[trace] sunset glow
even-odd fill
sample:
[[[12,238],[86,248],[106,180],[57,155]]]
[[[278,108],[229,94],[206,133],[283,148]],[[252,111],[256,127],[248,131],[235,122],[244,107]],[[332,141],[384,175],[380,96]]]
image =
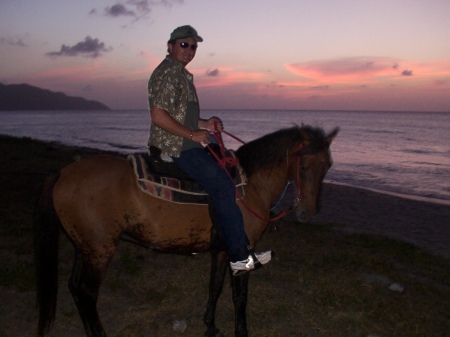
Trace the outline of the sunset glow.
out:
[[[450,30],[450,2],[445,0],[391,1],[383,0],[375,2],[344,0],[337,6],[326,1],[306,1],[282,0],[260,4],[260,0],[217,2],[197,0],[133,1],[53,1],[8,0],[0,2],[0,82],[4,84],[26,83],[43,88],[100,101],[114,109],[147,109],[146,85],[152,71],[166,55],[166,44],[171,31],[179,25],[192,24],[204,39],[188,69],[194,74],[202,109],[286,109],[450,111],[450,45],[447,41]]]

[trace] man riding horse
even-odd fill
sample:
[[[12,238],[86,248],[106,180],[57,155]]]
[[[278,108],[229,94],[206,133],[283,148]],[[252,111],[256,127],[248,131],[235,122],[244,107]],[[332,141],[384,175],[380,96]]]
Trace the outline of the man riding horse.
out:
[[[195,56],[198,45],[203,40],[192,26],[180,26],[173,31],[168,42],[168,54],[151,75],[148,85],[149,104],[152,124],[148,144],[150,152],[158,152],[163,160],[174,162],[193,179],[205,188],[211,198],[211,206],[215,213],[214,225],[230,259],[230,264],[234,274],[238,274],[255,269],[255,266],[269,262],[272,255],[271,251],[250,254],[247,243],[242,214],[236,203],[236,197],[235,186],[226,173],[203,147],[210,143],[210,132],[222,131],[223,126],[221,120],[215,117],[206,120],[200,118],[198,99],[193,82],[193,75],[184,68],[192,61]]]

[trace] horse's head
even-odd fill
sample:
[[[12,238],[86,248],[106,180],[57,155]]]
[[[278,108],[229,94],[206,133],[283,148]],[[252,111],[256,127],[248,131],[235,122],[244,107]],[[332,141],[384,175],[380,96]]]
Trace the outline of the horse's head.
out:
[[[271,193],[265,193],[264,197],[268,195],[272,204],[280,194],[288,181],[294,183],[300,203],[297,207],[297,218],[301,221],[307,219],[316,213],[316,206],[322,181],[331,165],[330,145],[338,131],[338,127],[327,136],[322,129],[308,126],[297,126],[277,131],[250,142],[239,148],[236,153],[239,160],[250,181],[257,185],[266,186],[265,191],[271,190]]]
[[[299,222],[307,222],[317,211],[317,203],[320,192],[322,182],[332,163],[330,148],[331,143],[340,129],[336,128],[329,134],[325,136],[320,129],[312,129],[308,127],[306,128],[301,128],[302,140],[298,145],[298,149],[295,153],[296,160],[292,160],[289,170],[289,174],[292,180],[296,182],[296,186],[300,201],[296,211],[296,216]]]

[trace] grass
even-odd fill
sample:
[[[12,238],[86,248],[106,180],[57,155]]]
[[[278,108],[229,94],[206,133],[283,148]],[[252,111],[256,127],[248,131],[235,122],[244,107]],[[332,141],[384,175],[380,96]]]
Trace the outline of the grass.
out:
[[[449,261],[442,258],[425,253],[411,245],[392,240],[365,235],[349,235],[331,230],[337,225],[327,224],[320,226],[288,224],[284,226],[280,232],[270,238],[271,247],[278,247],[283,253],[283,258],[275,262],[271,269],[272,279],[265,274],[255,274],[259,282],[278,284],[282,275],[282,289],[289,287],[289,301],[281,306],[287,315],[291,308],[301,314],[302,320],[307,323],[301,330],[309,336],[366,336],[372,334],[382,336],[444,336],[450,329],[450,315],[448,310],[450,299]],[[405,290],[400,293],[388,289],[394,283],[400,284]],[[298,239],[296,244],[286,245],[289,237]],[[292,316],[292,321],[287,326],[295,326],[294,330],[299,329],[295,322],[296,318]],[[274,295],[274,301],[282,293]],[[296,336],[293,330],[288,336]]]
[[[273,263],[251,275],[247,315],[250,336],[266,337],[307,336],[357,337],[448,336],[450,327],[450,262],[443,258],[429,254],[412,245],[389,239],[367,235],[351,235],[339,230],[340,224],[330,223],[317,225],[279,222],[277,231],[267,232],[260,241],[259,249],[270,248],[277,252]],[[99,300],[99,311],[109,336],[144,336],[173,337],[182,334],[172,330],[173,321],[186,320],[187,328],[182,336],[201,336],[205,329],[201,321],[206,301],[209,272],[209,256],[205,254],[194,256],[169,255],[154,253],[128,243],[122,243],[119,248],[106,276]],[[90,155],[91,151],[64,148],[26,139],[17,139],[0,136],[2,152],[5,158],[0,164],[0,169],[3,189],[0,193],[0,294],[2,303],[8,303],[9,308],[1,310],[0,335],[15,336],[32,336],[36,325],[36,312],[32,303],[34,296],[34,269],[32,255],[32,210],[41,179],[72,161],[75,156]],[[51,336],[81,336],[83,332],[75,306],[66,286],[71,271],[72,247],[63,235],[61,239],[60,266],[60,292],[55,326]],[[227,281],[217,309],[217,325],[228,337],[233,335],[234,327],[230,285]],[[401,293],[388,288],[397,282],[403,289]]]

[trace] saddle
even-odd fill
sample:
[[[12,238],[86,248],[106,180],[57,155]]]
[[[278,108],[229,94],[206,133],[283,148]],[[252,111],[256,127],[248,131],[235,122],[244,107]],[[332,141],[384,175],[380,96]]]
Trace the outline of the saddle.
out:
[[[197,183],[179,168],[175,163],[163,161],[159,156],[159,149],[151,148],[150,155],[142,153],[130,154],[127,159],[132,163],[137,180],[137,184],[144,193],[154,196],[158,198],[176,203],[208,205],[209,199],[208,194],[201,185]],[[227,172],[238,190],[239,196],[244,196],[244,187],[247,182],[246,176],[238,162],[237,166],[233,166],[227,165]],[[225,156],[236,159],[234,151],[230,150],[225,150]]]

